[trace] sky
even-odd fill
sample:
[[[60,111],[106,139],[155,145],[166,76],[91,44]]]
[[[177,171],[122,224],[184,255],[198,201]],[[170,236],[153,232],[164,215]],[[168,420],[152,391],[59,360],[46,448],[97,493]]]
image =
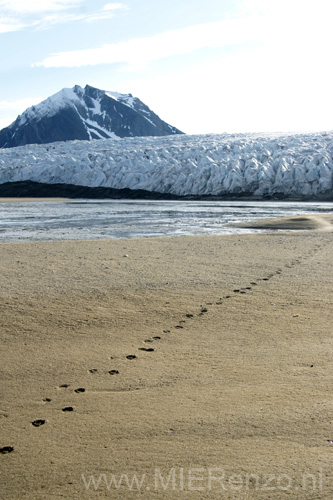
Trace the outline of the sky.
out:
[[[103,0],[0,0],[0,130],[12,123],[20,113],[64,88],[71,88],[77,84],[83,87],[87,84],[106,90],[132,94],[139,98],[165,121],[189,134],[253,132],[300,132],[333,130],[332,67],[333,29],[333,0],[125,0],[118,2]]]

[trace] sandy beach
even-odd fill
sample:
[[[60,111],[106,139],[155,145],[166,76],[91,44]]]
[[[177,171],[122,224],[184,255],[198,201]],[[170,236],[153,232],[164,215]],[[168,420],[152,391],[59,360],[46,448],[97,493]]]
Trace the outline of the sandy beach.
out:
[[[163,499],[273,499],[333,499],[332,456],[333,451],[332,402],[332,216],[317,216],[305,221],[283,220],[275,229],[295,228],[299,231],[242,235],[81,241],[0,243],[0,327],[3,349],[1,368],[1,500]]]

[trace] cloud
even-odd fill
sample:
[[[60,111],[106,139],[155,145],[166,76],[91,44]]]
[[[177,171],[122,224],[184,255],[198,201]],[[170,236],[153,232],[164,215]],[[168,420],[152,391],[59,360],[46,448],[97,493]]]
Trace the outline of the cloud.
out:
[[[53,26],[60,24],[63,24],[75,22],[97,22],[95,21],[110,19],[116,15],[111,11],[107,12],[100,12],[89,14],[66,14],[62,13],[45,16],[38,21],[35,25],[35,30],[44,30],[49,29]]]
[[[270,57],[269,51],[264,47],[254,47],[245,53],[229,54],[213,61],[203,62],[193,67],[154,76],[129,77],[123,84],[122,91],[133,93],[154,110],[167,122],[190,134],[201,134],[213,132],[266,132],[306,130],[332,130],[333,104],[330,99],[331,87],[329,79],[319,82],[316,73],[301,74],[294,66],[292,58],[282,67],[277,66],[275,57]]]
[[[290,58],[290,50],[296,49],[298,53],[308,51],[312,54],[319,50],[321,44],[329,44],[332,40],[332,31],[330,25],[333,13],[331,3],[326,0],[316,0],[316,8],[311,0],[243,0],[239,0],[238,5],[238,17],[218,21],[165,32],[149,37],[145,37],[119,42],[105,44],[99,47],[73,51],[67,51],[51,54],[43,60],[34,64],[45,68],[58,67],[73,67],[92,66],[100,64],[123,64],[122,71],[130,71],[147,68],[151,62],[169,57],[189,54],[198,50],[208,48],[218,48],[241,44],[246,45],[255,42],[268,46],[276,53]],[[101,12],[112,12],[117,9],[126,7],[120,3],[106,3]]]
[[[0,101],[0,110],[16,110],[22,113],[22,109],[25,109],[35,104],[37,104],[42,101],[42,97],[27,97],[29,98],[25,98],[12,101],[4,100]]]
[[[17,22],[19,21],[15,21],[8,19],[2,19],[0,25],[0,34],[2,33],[6,33],[11,32],[18,31],[24,28],[25,24]]]
[[[322,54],[328,55],[328,49],[333,42],[331,24],[333,13],[333,3],[323,0],[316,0],[315,8],[312,0],[249,0],[241,0],[239,4],[238,17],[168,31],[152,36],[126,40],[121,42],[107,43],[98,47],[79,50],[58,52],[50,55],[41,61],[37,61],[33,66],[49,68],[93,66],[103,64],[121,64],[120,71],[136,71],[146,69],[152,62],[171,57],[185,55],[204,49],[213,49],[241,45],[245,53],[252,44],[265,46],[278,63],[283,64],[283,60],[289,61],[293,56],[296,60],[295,65],[301,59],[305,62],[313,58],[323,60]],[[102,12],[112,12],[117,8],[123,8],[123,4],[112,3],[104,5]]]
[[[90,15],[86,15],[84,21],[87,22],[92,22],[100,20],[108,19],[115,16],[115,11],[120,10],[129,10],[129,7],[124,4],[120,3],[113,3],[111,4],[107,4],[99,11]]]
[[[0,0],[0,12],[2,11],[15,13],[19,15],[40,13],[44,12],[59,11],[70,9],[78,5],[83,3],[83,0]]]
[[[10,125],[14,121],[16,117],[28,108],[41,102],[46,97],[28,97],[11,101],[5,100],[1,100],[0,103],[1,118],[0,121],[0,130]]]
[[[127,6],[121,3],[107,3],[109,4],[105,4],[102,10],[107,11],[113,10],[126,9],[127,11],[128,7]]]
[[[315,38],[318,34],[320,38],[325,34],[332,34],[331,21],[333,14],[333,3],[329,0],[291,0],[240,0],[238,4],[240,15],[245,16],[259,16],[272,27],[274,36],[282,41],[286,38],[290,38],[292,35],[301,37],[300,42],[304,42],[306,37],[312,40],[316,43]]]
[[[145,68],[151,62],[168,57],[187,54],[203,48],[217,48],[237,44],[262,40],[265,26],[259,19],[252,19],[250,23],[248,19],[231,19],[221,21],[192,26],[182,29],[169,31],[150,37],[146,37],[110,44],[106,44],[101,47],[89,49],[55,53],[41,61],[33,65],[47,68],[56,67],[77,67],[103,64],[126,63],[131,68]]]
[[[0,0],[0,33],[4,33],[14,31],[18,31],[27,28],[33,28],[37,30],[48,29],[55,25],[81,21],[82,22],[94,22],[102,20],[109,19],[114,16],[116,10],[127,10],[127,6],[121,3],[107,4],[100,10],[90,13],[86,12],[82,14],[82,9],[77,9],[85,2],[83,0]]]

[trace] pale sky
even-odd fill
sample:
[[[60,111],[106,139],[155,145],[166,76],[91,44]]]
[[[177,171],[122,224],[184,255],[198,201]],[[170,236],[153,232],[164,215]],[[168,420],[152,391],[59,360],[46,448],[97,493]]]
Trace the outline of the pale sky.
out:
[[[333,101],[332,96],[333,0],[127,0],[109,3],[105,0],[0,0],[0,129],[8,125],[29,106],[36,104],[65,87],[70,88],[77,84],[83,87],[87,84],[106,90],[132,94],[139,98],[164,120],[189,134],[248,132],[324,131],[333,129]]]

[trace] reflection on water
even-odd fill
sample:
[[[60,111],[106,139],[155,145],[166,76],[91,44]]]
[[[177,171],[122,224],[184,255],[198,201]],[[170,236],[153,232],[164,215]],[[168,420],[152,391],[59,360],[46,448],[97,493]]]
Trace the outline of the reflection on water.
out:
[[[232,234],[254,232],[260,232],[256,230],[236,228],[231,224],[267,217],[278,217],[308,213],[325,213],[333,211],[333,203],[271,202],[254,202],[176,201],[118,200],[76,200],[72,201],[18,202],[0,203],[0,241],[18,241],[117,238],[220,234]]]

